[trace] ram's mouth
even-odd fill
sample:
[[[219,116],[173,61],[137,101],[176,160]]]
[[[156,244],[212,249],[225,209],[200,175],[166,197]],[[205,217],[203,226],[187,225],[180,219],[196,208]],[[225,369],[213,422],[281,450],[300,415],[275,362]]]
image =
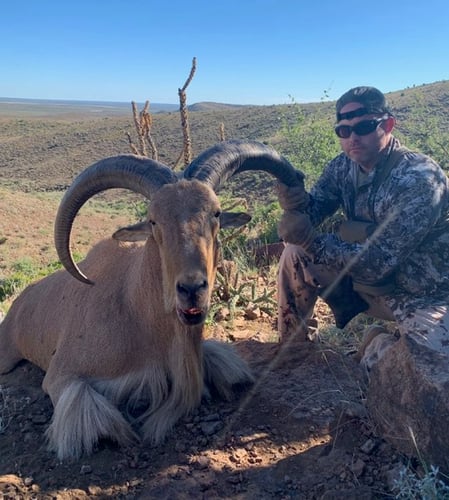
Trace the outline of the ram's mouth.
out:
[[[205,320],[206,312],[203,308],[194,308],[182,309],[178,308],[177,312],[179,317],[182,322],[188,325],[196,325],[201,324]]]

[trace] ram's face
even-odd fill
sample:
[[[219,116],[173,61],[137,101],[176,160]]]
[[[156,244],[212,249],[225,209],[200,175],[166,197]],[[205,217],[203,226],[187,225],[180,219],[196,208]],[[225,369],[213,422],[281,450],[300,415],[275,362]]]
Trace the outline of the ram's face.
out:
[[[202,183],[195,181],[181,181],[175,184],[166,185],[157,192],[150,206],[148,218],[152,233],[152,237],[158,246],[161,259],[166,308],[175,309],[181,322],[190,325],[200,324],[205,321],[210,305],[210,301],[219,255],[218,230],[219,232],[221,211],[218,198],[212,190]]]
[[[245,213],[221,212],[219,200],[213,190],[203,183],[195,180],[182,180],[176,183],[166,184],[156,192],[150,204],[146,221],[120,230],[114,234],[114,238],[127,241],[149,239],[157,245],[161,269],[163,294],[165,310],[170,313],[175,311],[180,321],[187,325],[197,325],[204,322],[210,307],[210,302],[216,271],[220,256],[220,244],[218,238],[219,229],[225,227],[238,227],[248,222],[251,218]]]

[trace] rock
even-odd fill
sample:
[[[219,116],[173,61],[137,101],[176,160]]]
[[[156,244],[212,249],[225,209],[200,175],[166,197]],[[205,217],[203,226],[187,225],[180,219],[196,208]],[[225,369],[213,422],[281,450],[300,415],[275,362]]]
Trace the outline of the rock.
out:
[[[223,426],[223,423],[220,421],[212,421],[208,422],[202,422],[200,425],[201,431],[202,431],[204,435],[209,436],[214,434],[220,430]]]
[[[351,465],[351,472],[358,478],[362,475],[366,467],[366,465],[364,461],[360,459],[358,459],[353,463]]]
[[[244,314],[245,318],[249,320],[255,320],[259,318],[260,316],[260,309],[253,304],[249,304],[247,308],[245,309]]]
[[[422,458],[428,464],[438,466],[441,472],[449,473],[449,435],[447,431],[449,427],[449,360],[447,356],[431,350],[403,335],[387,352],[371,371],[367,395],[367,405],[370,415],[374,420],[382,437],[391,443],[401,452],[407,455]]]
[[[373,451],[377,446],[378,443],[374,440],[370,438],[360,447],[360,450],[364,453],[368,455],[373,452]]]
[[[193,465],[196,469],[201,470],[206,469],[209,467],[210,463],[210,459],[206,456],[199,456],[193,461]]]
[[[92,472],[92,467],[90,465],[84,464],[83,464],[80,469],[80,474],[82,475],[91,474]]]
[[[218,322],[223,321],[230,316],[230,309],[227,307],[221,307],[217,312],[215,315],[214,319]]]

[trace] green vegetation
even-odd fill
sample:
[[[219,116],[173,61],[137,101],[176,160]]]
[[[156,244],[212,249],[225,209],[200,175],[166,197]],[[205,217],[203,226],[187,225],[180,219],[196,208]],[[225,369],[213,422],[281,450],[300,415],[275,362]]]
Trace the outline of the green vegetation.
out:
[[[217,282],[212,300],[212,305],[208,322],[212,323],[222,308],[228,308],[231,321],[239,313],[243,313],[257,309],[272,318],[276,313],[275,284],[275,268],[261,269],[257,264],[253,249],[260,245],[264,245],[278,241],[277,230],[277,222],[279,218],[280,208],[278,202],[267,205],[256,204],[252,209],[252,219],[245,227],[234,230],[223,230],[221,237],[223,261],[217,272]],[[222,203],[226,210],[241,211],[247,211],[245,200],[240,199],[233,202],[226,198]]]
[[[447,117],[436,112],[435,107],[429,104],[421,90],[416,90],[410,95],[411,103],[410,108],[407,115],[407,119],[403,125],[398,124],[398,128],[395,134],[407,147],[431,156],[441,167],[447,171],[449,170],[449,133],[447,127]]]
[[[309,188],[315,182],[321,173],[325,164],[340,152],[340,147],[338,139],[335,134],[333,128],[333,122],[331,117],[322,113],[311,113],[307,114],[302,106],[294,102],[289,109],[289,119],[284,117],[281,133],[284,155],[306,175],[306,184]],[[294,118],[292,121],[292,114]]]
[[[399,478],[395,482],[396,499],[407,500],[449,500],[449,486],[440,478],[439,469],[431,465],[430,469],[426,467],[425,473],[420,477],[409,467],[404,466],[399,473]]]
[[[213,304],[209,316],[209,323],[213,322],[217,313],[225,306],[229,311],[229,318],[232,322],[238,311],[248,314],[257,310],[261,311],[268,316],[273,317],[276,311],[275,289],[266,278],[261,284],[258,274],[253,271],[250,274],[242,273],[237,265],[236,267],[233,261],[229,261],[221,266],[217,273],[217,283],[215,289],[215,293],[212,300]]]
[[[12,266],[12,273],[6,278],[0,280],[0,302],[1,302],[20,293],[28,284],[53,272],[62,266],[57,262],[52,263],[44,267],[39,267],[30,259],[25,259],[16,262]]]

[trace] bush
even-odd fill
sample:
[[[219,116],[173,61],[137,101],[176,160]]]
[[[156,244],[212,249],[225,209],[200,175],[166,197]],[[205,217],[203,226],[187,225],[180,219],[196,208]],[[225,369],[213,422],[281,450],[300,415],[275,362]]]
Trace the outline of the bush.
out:
[[[340,153],[340,145],[337,137],[334,132],[332,118],[323,114],[317,113],[306,115],[300,105],[294,103],[291,108],[290,112],[294,114],[294,120],[285,120],[281,132],[284,153],[286,157],[306,175],[306,184],[308,188],[315,183],[327,162]]]
[[[24,259],[13,264],[11,274],[6,278],[0,280],[0,303],[18,294],[27,286],[33,282],[53,272],[61,267],[60,262],[53,262],[44,267],[39,267],[30,259]]]
[[[449,486],[444,483],[439,477],[439,471],[437,467],[431,466],[429,470],[420,478],[408,467],[403,467],[399,474],[399,479],[395,481],[395,488],[398,492],[395,498],[398,499],[410,500],[414,499],[419,500],[449,500]]]

